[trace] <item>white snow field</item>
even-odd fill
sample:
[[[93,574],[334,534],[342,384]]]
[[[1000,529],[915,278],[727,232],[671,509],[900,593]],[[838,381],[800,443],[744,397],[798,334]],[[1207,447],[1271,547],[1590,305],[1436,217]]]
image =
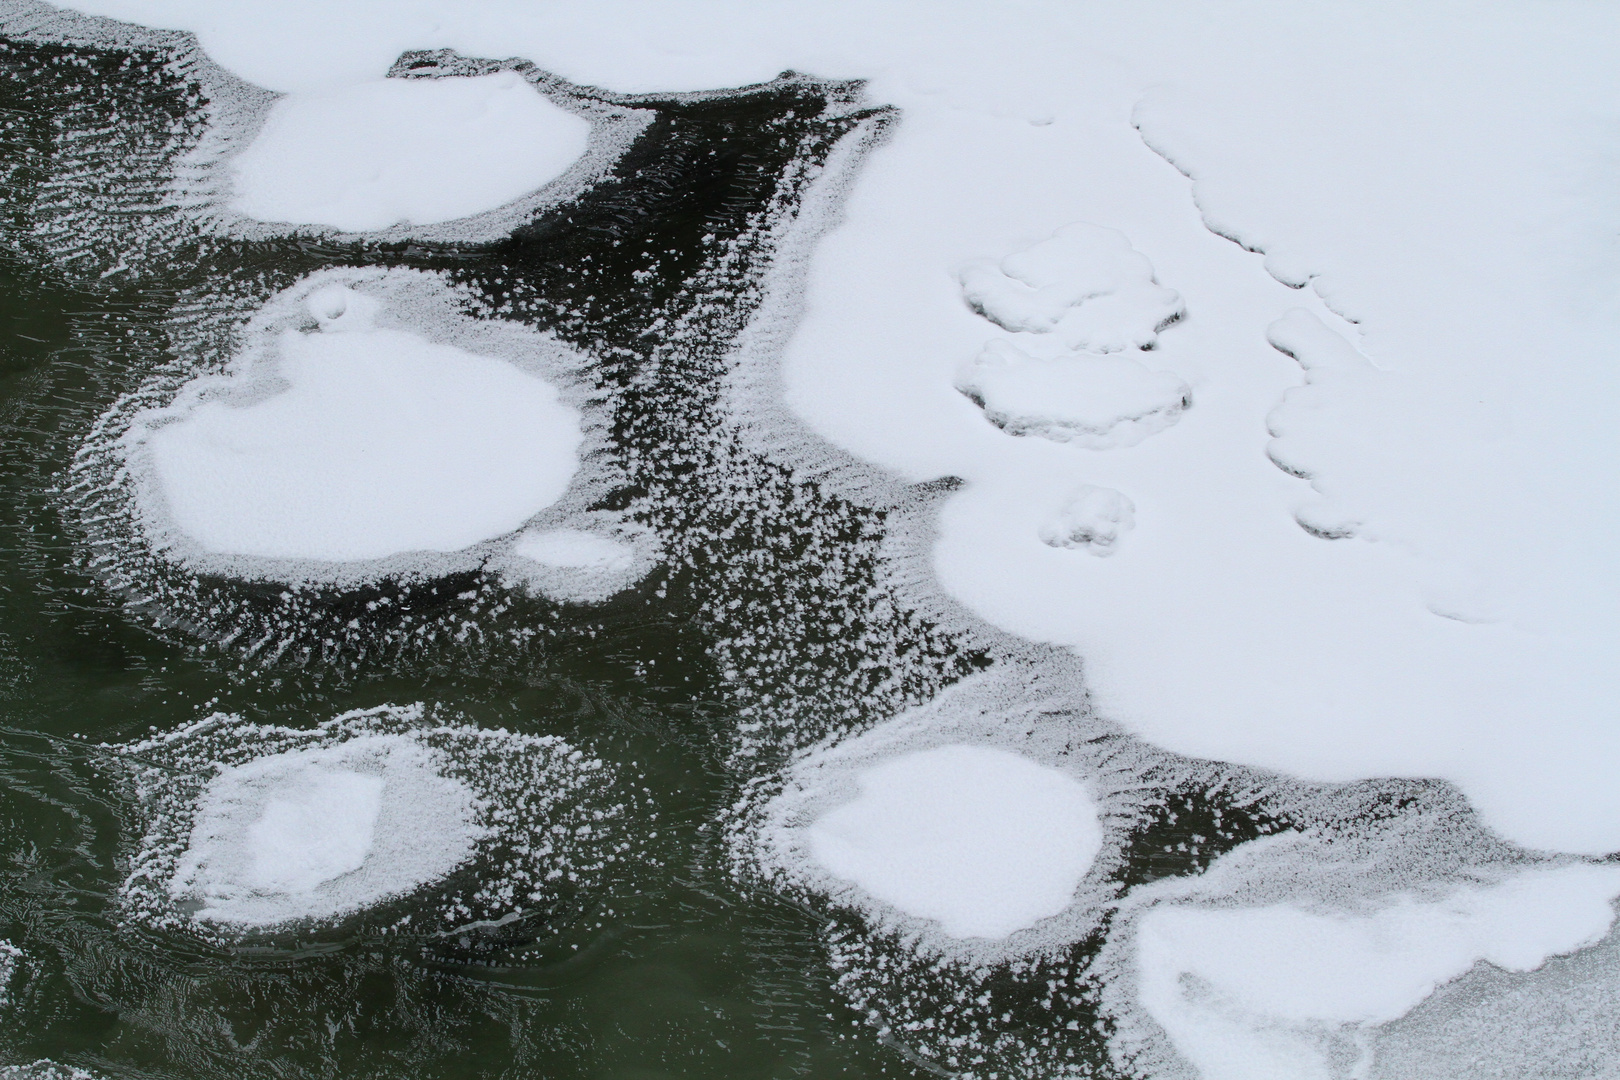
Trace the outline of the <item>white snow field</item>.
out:
[[[1311,911],[1285,904],[1255,907],[1155,906],[1143,916],[1135,932],[1140,1002],[1205,1080],[1323,1080],[1346,1074],[1330,1052],[1328,1036],[1385,1023],[1404,1015],[1436,989],[1482,961],[1507,971],[1532,971],[1548,959],[1598,942],[1615,921],[1612,899],[1620,893],[1620,867],[1590,865],[1527,871],[1495,883],[1456,887],[1437,899],[1397,896],[1379,908],[1354,914]],[[1363,1061],[1347,1075],[1364,1075],[1368,1062]]]
[[[378,301],[343,285],[329,285],[312,292],[305,305],[319,325],[313,333],[287,328],[275,339],[273,366],[278,388],[245,401],[228,400],[231,390],[266,376],[258,371],[202,376],[186,386],[170,406],[136,418],[130,438],[145,441],[164,508],[180,532],[211,555],[336,562],[375,559],[406,552],[450,552],[511,532],[563,495],[576,471],[582,434],[579,412],[561,401],[554,385],[506,360],[427,340],[409,330],[373,325]]]
[[[464,784],[443,774],[444,763],[431,751],[403,735],[372,735],[321,748],[286,751],[222,769],[201,794],[189,843],[167,888],[175,901],[195,903],[194,919],[243,927],[271,926],[303,919],[324,919],[356,910],[442,877],[469,858],[481,833],[474,819],[475,796]]]
[[[823,814],[806,829],[811,855],[827,872],[854,883],[871,896],[915,917],[935,920],[948,936],[1000,938],[1064,910],[1103,844],[1094,802],[1083,786],[1069,775],[1007,751],[987,746],[950,745],[903,753],[858,773],[859,795]]]
[[[353,232],[377,230],[400,224],[425,225],[466,217],[507,204],[556,178],[585,153],[591,123],[551,103],[515,71],[475,77],[424,79],[381,79],[279,98],[254,140],[230,161],[234,210],[262,221],[320,225]]]

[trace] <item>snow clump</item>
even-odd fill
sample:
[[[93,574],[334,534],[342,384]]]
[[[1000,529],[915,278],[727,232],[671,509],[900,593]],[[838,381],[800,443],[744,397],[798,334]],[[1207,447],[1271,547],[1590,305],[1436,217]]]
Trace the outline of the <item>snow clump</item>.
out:
[[[1122,535],[1134,527],[1134,505],[1129,498],[1117,491],[1092,485],[1081,485],[1060,510],[1042,523],[1038,531],[1041,542],[1055,548],[1082,549],[1095,556],[1107,556],[1113,554]]]
[[[318,225],[353,232],[445,222],[501,207],[558,177],[586,152],[591,122],[548,101],[516,71],[503,71],[475,77],[387,78],[329,90],[289,95],[275,102],[255,139],[229,163],[234,190],[230,208],[260,221]]]
[[[958,373],[956,387],[983,409],[987,420],[1013,435],[1032,435],[1092,449],[1109,449],[1133,445],[1175,423],[1192,401],[1189,387],[1172,373],[1151,370],[1137,361],[1120,356],[1075,354],[1039,359],[1004,341],[989,342],[979,356]]]
[[[976,311],[1009,332],[1052,333],[1070,348],[1103,352],[1153,348],[1159,331],[1184,316],[1185,310],[1178,293],[1156,284],[1152,265],[1120,231],[1079,221],[1059,229],[1052,237],[1000,260],[975,260],[958,273],[965,301]]]
[[[1482,961],[1508,971],[1524,972],[1599,941],[1615,920],[1611,900],[1620,893],[1620,867],[1578,865],[1527,871],[1490,885],[1460,885],[1435,900],[1401,896],[1374,910],[1353,913],[1309,911],[1287,903],[1256,907],[1157,906],[1141,917],[1136,938],[1139,1001],[1204,1080],[1279,1080],[1336,1075],[1331,1060],[1332,1037],[1342,1029],[1363,1029],[1400,1018],[1444,984]]]
[[[858,774],[859,796],[823,814],[807,829],[811,853],[824,869],[911,916],[935,920],[950,937],[1001,938],[1065,910],[1102,845],[1102,832],[1092,797],[1075,778],[1011,752],[991,747],[957,744],[910,752],[864,769]]]

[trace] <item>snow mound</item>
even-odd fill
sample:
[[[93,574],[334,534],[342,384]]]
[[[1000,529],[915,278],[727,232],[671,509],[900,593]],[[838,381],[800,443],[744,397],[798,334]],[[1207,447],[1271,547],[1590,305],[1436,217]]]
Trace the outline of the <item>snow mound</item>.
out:
[[[1163,905],[1142,917],[1136,941],[1140,1001],[1204,1080],[1295,1080],[1336,1075],[1326,1049],[1328,1036],[1340,1027],[1384,1024],[1405,1014],[1439,987],[1481,962],[1521,973],[1598,941],[1615,921],[1611,900],[1620,894],[1620,867],[1584,865],[1524,872],[1492,885],[1463,885],[1434,900],[1402,896],[1378,909],[1362,913],[1318,913],[1287,904],[1231,908]]]
[[[558,177],[586,152],[591,122],[550,102],[516,72],[506,71],[474,77],[387,78],[321,92],[293,94],[276,101],[256,138],[230,163],[234,193],[230,208],[260,221],[320,225],[353,232],[380,230],[398,224],[425,225],[466,217],[502,206]]]
[[[1101,847],[1102,835],[1093,801],[1083,786],[1071,777],[1013,753],[985,746],[953,745],[910,753],[862,771],[858,798],[821,816],[808,830],[812,853],[825,869],[908,914],[936,920],[950,936],[1000,938],[1064,910]]]
[[[1191,402],[1191,391],[1177,376],[1153,371],[1137,361],[1119,356],[1076,354],[1037,359],[1011,344],[998,341],[987,344],[979,356],[957,374],[956,387],[983,409],[987,420],[1013,435],[1032,435],[1094,449],[1108,449],[1133,445],[1175,423]]]
[[[157,490],[179,530],[211,554],[333,561],[374,559],[411,551],[455,551],[511,531],[562,496],[576,470],[581,433],[579,413],[561,402],[555,387],[505,360],[435,343],[409,331],[373,325],[376,302],[346,287],[329,285],[308,298],[315,330],[284,329],[252,370],[196,379],[167,407],[136,418],[130,438],[149,449]],[[268,393],[251,392],[272,378],[278,385]]]
[[[529,910],[605,884],[607,869],[625,858],[646,858],[638,841],[623,834],[623,819],[633,803],[615,795],[615,771],[562,740],[431,720],[420,705],[345,713],[306,731],[251,723],[224,713],[142,742],[110,748],[116,772],[126,783],[142,825],[121,897],[126,912],[142,922],[221,940],[288,926],[328,925],[380,908],[389,926],[427,932],[481,920],[511,919]]]
[[[1080,548],[1095,556],[1111,556],[1123,534],[1133,528],[1135,508],[1130,499],[1117,491],[1092,485],[1081,485],[1059,510],[1040,526],[1038,534],[1042,542],[1054,548]]]
[[[1155,283],[1153,265],[1117,230],[1081,222],[1062,227],[1050,238],[1000,260],[979,260],[965,266],[958,276],[968,306],[1003,328],[1014,332],[1053,333],[1070,348],[1103,352],[1153,348],[1159,331],[1185,315],[1180,295]]]
[[[445,775],[443,759],[405,736],[360,737],[334,746],[275,754],[222,770],[203,792],[188,846],[167,889],[179,905],[196,904],[194,919],[252,927],[329,918],[405,893],[447,874],[470,858],[480,833],[474,822],[474,798],[466,785]]]

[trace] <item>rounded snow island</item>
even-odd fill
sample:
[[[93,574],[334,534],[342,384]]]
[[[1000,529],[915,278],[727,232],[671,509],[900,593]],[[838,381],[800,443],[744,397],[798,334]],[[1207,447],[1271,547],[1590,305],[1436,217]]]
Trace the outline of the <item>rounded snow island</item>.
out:
[[[206,578],[350,588],[390,578],[420,580],[484,569],[557,600],[597,601],[639,579],[654,557],[651,540],[621,516],[590,508],[608,482],[591,452],[606,437],[581,374],[587,359],[547,335],[508,321],[469,318],[441,277],[416,271],[334,270],[314,275],[271,301],[247,323],[241,350],[219,369],[177,365],[113,407],[92,435],[76,466],[87,524],[110,576],[142,588],[142,563],[156,560]]]
[[[1103,836],[1096,806],[1086,788],[1069,774],[992,746],[957,744],[907,752],[865,768],[857,774],[858,795],[821,815],[806,830],[811,858],[833,876],[855,884],[864,894],[910,916],[934,921],[950,937],[1000,939],[1065,910],[1102,847]]]

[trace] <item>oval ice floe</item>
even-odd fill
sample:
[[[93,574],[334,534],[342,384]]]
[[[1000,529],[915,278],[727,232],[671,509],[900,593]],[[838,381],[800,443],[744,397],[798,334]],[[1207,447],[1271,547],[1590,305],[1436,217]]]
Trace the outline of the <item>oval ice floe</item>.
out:
[[[381,907],[385,924],[426,932],[476,921],[510,920],[601,885],[609,868],[626,858],[645,858],[624,825],[636,799],[618,791],[615,769],[562,740],[435,720],[421,706],[387,707],[344,714],[305,731],[252,723],[221,714],[137,743],[109,748],[111,770],[122,779],[139,824],[120,898],[128,915],[150,925],[180,928],[211,938],[341,921]]]
[[[587,151],[591,121],[552,103],[516,71],[501,71],[475,77],[387,78],[322,92],[290,95],[276,101],[255,138],[230,162],[232,209],[260,221],[320,225],[351,232],[445,222],[497,208],[557,178]]]

